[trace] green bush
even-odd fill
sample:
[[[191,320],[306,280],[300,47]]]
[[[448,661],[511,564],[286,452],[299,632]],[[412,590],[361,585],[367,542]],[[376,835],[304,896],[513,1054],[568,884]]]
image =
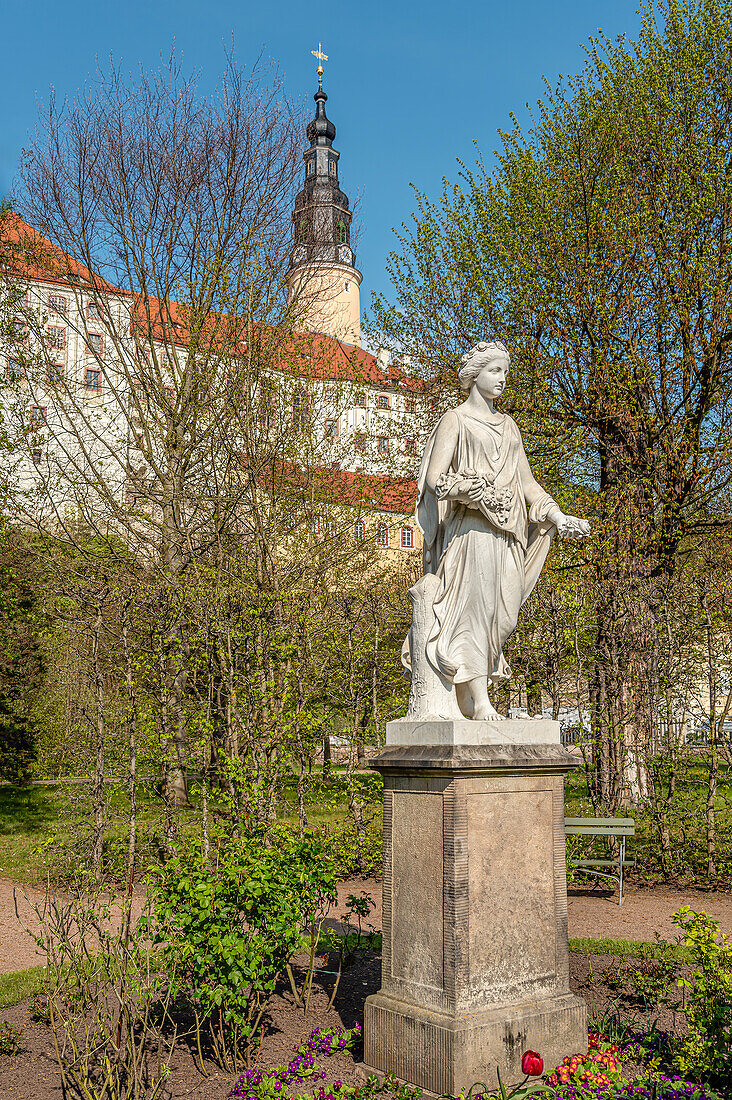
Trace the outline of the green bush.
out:
[[[381,821],[377,820],[372,821],[362,829],[358,829],[353,822],[349,820],[323,831],[322,840],[324,848],[335,867],[339,879],[345,879],[361,875],[371,877],[378,877],[382,875],[383,866]]]
[[[713,1084],[728,1082],[732,1073],[732,944],[727,936],[720,934],[719,923],[705,913],[696,912],[685,905],[674,914],[674,922],[683,932],[682,942],[691,952],[696,969],[678,981],[685,994],[682,1007],[688,1027],[688,1036],[684,1037],[674,1060],[674,1066],[680,1074]]]
[[[318,912],[336,897],[336,876],[316,837],[297,838],[284,828],[273,833],[220,839],[206,858],[198,844],[169,863],[159,874],[153,889],[156,921],[153,940],[161,945],[164,966],[175,976],[174,997],[183,998],[194,1012],[200,1055],[203,1059],[201,1036],[223,1068],[236,1069],[242,1060],[247,1065],[251,1043],[258,1031],[278,977],[301,947],[304,933]]]

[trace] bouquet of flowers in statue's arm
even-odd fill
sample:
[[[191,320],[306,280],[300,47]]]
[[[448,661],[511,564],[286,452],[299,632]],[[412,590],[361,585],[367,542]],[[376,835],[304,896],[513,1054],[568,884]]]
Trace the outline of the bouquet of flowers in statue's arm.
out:
[[[484,474],[477,474],[471,470],[453,471],[441,475],[436,484],[435,491],[438,500],[451,500],[469,507],[477,508],[500,527],[507,523],[513,506],[513,492],[510,487],[496,488],[493,480]]]

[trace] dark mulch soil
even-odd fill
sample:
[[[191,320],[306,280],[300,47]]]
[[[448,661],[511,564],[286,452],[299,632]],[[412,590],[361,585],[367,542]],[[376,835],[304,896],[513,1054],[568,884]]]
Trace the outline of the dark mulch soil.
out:
[[[262,1070],[290,1061],[296,1048],[318,1027],[350,1027],[363,1020],[364,998],[378,990],[380,983],[380,960],[376,958],[359,964],[343,975],[334,1008],[327,1010],[328,996],[324,988],[315,986],[307,1018],[294,1004],[291,993],[283,984],[272,1001],[268,1028],[262,1042],[257,1064]],[[5,1020],[23,1031],[23,1052],[13,1056],[0,1056],[0,1100],[61,1100],[61,1088],[50,1029],[30,1019],[28,1001],[0,1013],[0,1021]],[[603,973],[614,961],[609,957],[571,955],[570,964],[572,990],[587,1000],[592,1015],[600,1015],[615,1007],[622,1017],[636,1018],[640,1027],[644,1022],[643,1013],[619,1001],[619,991],[610,988],[603,982]],[[172,1073],[165,1096],[167,1100],[195,1097],[199,1100],[224,1100],[236,1078],[208,1065],[210,1076],[202,1077],[188,1049],[180,1044],[173,1057]],[[360,1081],[356,1067],[363,1055],[361,1046],[354,1050],[319,1060],[322,1068],[327,1071],[327,1078],[317,1084],[331,1084],[338,1080],[354,1083]],[[659,1026],[673,1031],[679,1023],[668,1010],[659,1018]],[[301,1091],[309,1091],[304,1082]]]

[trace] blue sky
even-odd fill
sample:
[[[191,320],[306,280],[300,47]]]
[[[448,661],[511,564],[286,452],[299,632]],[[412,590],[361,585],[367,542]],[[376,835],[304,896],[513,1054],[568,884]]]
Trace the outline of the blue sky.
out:
[[[509,126],[510,111],[525,119],[525,106],[542,94],[543,78],[577,71],[583,63],[582,44],[600,27],[611,36],[638,32],[637,0],[507,0],[502,4],[441,0],[363,0],[359,2],[218,0],[94,2],[37,2],[7,5],[2,18],[5,45],[0,73],[0,194],[9,194],[21,150],[36,121],[38,97],[44,98],[52,84],[58,96],[72,95],[111,53],[129,69],[156,64],[174,41],[185,66],[201,70],[203,88],[209,88],[223,68],[224,48],[233,35],[239,60],[253,62],[261,51],[279,64],[291,96],[311,99],[316,87],[315,62],[309,52],[320,40],[329,56],[325,79],[329,114],[337,126],[341,184],[358,205],[360,228],[358,263],[363,272],[362,303],[367,307],[371,291],[386,288],[385,257],[394,244],[392,228],[407,220],[414,206],[410,182],[429,195],[438,195],[443,176],[456,176],[456,158],[473,160],[475,140],[487,155],[496,147],[496,128]]]

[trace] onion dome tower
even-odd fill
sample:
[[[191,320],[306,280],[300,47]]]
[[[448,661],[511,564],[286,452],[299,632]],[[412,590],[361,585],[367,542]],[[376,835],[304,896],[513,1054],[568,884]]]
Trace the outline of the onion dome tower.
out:
[[[339,153],[333,148],[336,128],[326,115],[325,105],[327,97],[322,85],[323,67],[318,65],[319,86],[315,94],[316,112],[306,131],[309,147],[304,154],[305,176],[303,188],[296,197],[293,215],[294,236],[289,279],[290,298],[304,328],[333,336],[348,343],[360,345],[360,287],[362,276],[355,266],[355,257],[350,244],[351,220],[348,197],[340,189],[338,174]]]

